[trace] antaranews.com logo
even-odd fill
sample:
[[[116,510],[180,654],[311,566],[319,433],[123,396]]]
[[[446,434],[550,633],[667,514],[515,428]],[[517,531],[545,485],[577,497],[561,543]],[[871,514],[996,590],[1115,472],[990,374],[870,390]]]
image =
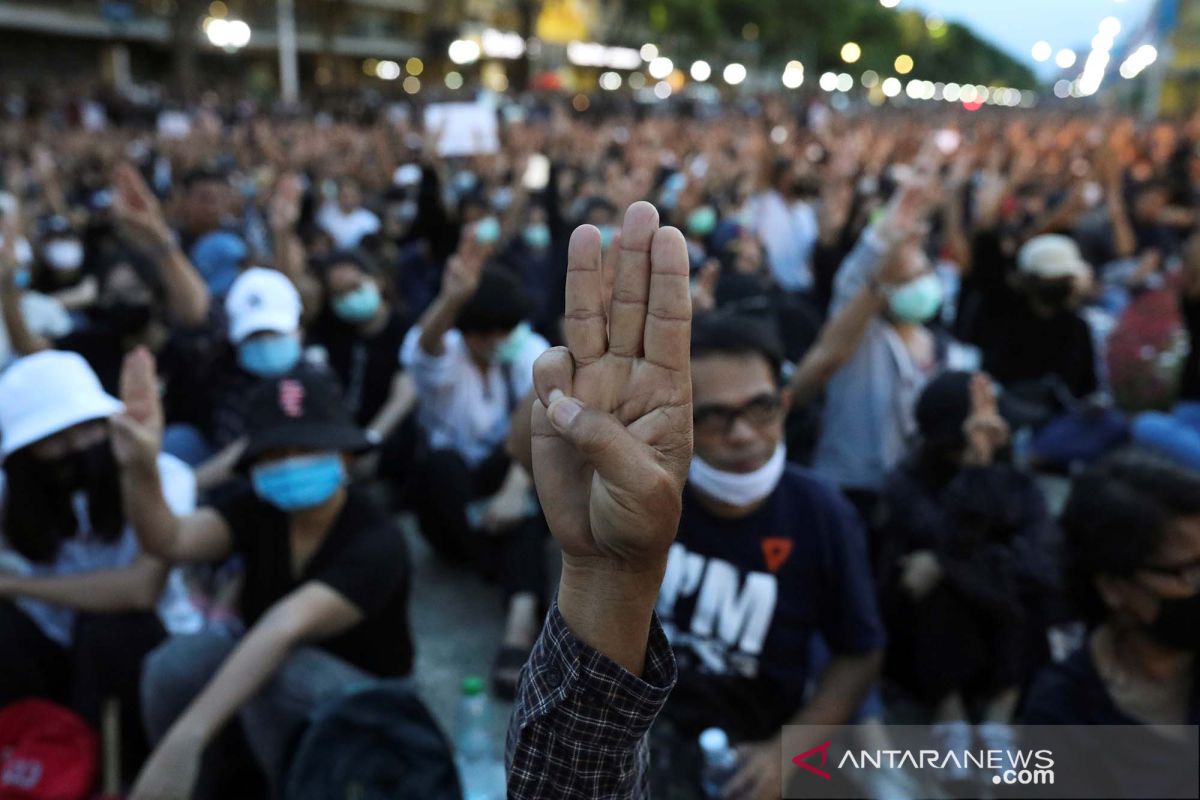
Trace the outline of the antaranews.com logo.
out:
[[[984,727],[953,743],[930,726],[905,725],[788,726],[783,729],[783,798],[817,799],[886,797],[1011,798],[1018,800],[1089,797],[1093,800],[1136,800],[1196,798],[1199,769],[1195,754],[1200,746],[1200,726],[1005,726],[1000,737],[996,729]]]

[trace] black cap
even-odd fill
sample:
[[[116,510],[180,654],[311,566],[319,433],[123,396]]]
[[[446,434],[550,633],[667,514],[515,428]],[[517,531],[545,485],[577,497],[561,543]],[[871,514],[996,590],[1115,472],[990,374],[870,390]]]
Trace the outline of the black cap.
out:
[[[966,443],[962,427],[970,414],[971,406],[970,383],[974,373],[962,371],[949,371],[939,375],[927,384],[916,405],[915,416],[922,437],[927,445],[942,448],[960,448]]]
[[[344,403],[339,389],[331,375],[306,365],[288,374],[263,381],[254,391],[249,402],[246,424],[249,440],[238,466],[243,470],[265,452],[277,448],[298,448],[356,453],[369,449],[372,445],[364,431],[355,424]]]

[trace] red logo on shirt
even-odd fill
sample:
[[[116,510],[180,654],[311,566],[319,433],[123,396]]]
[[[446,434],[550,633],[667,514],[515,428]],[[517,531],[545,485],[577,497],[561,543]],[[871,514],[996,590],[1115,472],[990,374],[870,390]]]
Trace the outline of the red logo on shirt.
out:
[[[777,573],[778,570],[789,557],[793,546],[793,541],[785,537],[770,537],[762,539],[761,545],[765,562],[768,570],[772,573]]]
[[[301,417],[304,412],[304,405],[305,391],[303,386],[300,382],[293,379],[287,379],[279,382],[279,405],[284,414],[294,418]]]
[[[831,745],[831,741],[827,741],[800,754],[792,759],[792,763],[799,767],[827,780],[831,780],[830,774],[808,763],[807,759],[816,753],[820,753],[820,766],[823,767],[827,761],[828,750]]]

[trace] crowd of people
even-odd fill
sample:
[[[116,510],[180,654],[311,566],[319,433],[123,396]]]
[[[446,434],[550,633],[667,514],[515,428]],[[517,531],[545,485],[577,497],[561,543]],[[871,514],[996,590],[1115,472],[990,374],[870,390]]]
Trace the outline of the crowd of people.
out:
[[[496,584],[506,619],[489,689],[518,704],[509,743],[514,797],[702,797],[700,733],[718,727],[736,747],[737,764],[721,798],[780,797],[782,725],[856,723],[882,737],[882,722],[929,722],[945,747],[1013,746],[1013,723],[1180,724],[1200,721],[1200,118],[1155,121],[1038,110],[838,113],[769,96],[730,106],[596,106],[581,114],[554,96],[497,99],[498,143],[445,156],[446,131],[368,104],[288,115],[211,97],[184,112],[185,129],[84,95],[32,93],[0,120],[0,364],[0,709],[33,697],[60,703],[97,729],[111,700],[120,711],[122,773],[135,798],[287,795],[294,752],[315,711],[349,684],[411,677],[417,641],[409,633],[411,567],[399,518],[409,514],[437,557]],[[594,739],[592,752],[547,737],[532,709],[557,704],[563,728]],[[633,610],[631,629],[578,631],[595,604]],[[600,686],[571,701],[551,653]],[[652,541],[621,533],[675,513],[679,524]],[[690,315],[667,301],[686,272]],[[646,576],[597,570],[646,558]],[[912,786],[874,785],[874,797],[912,797]],[[600,655],[584,660],[571,631]]]

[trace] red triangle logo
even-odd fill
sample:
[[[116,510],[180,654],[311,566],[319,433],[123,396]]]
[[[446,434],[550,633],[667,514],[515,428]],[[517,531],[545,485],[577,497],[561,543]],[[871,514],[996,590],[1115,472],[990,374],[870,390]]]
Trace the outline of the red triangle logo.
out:
[[[790,538],[782,537],[768,537],[760,541],[767,569],[772,573],[776,573],[790,555],[794,543]]]
[[[828,750],[831,745],[831,741],[827,741],[800,754],[792,759],[792,763],[801,768],[817,776],[827,780],[831,780],[830,774],[824,770],[814,766],[806,761],[808,758],[818,753],[820,754],[820,766],[824,768],[827,758]]]

